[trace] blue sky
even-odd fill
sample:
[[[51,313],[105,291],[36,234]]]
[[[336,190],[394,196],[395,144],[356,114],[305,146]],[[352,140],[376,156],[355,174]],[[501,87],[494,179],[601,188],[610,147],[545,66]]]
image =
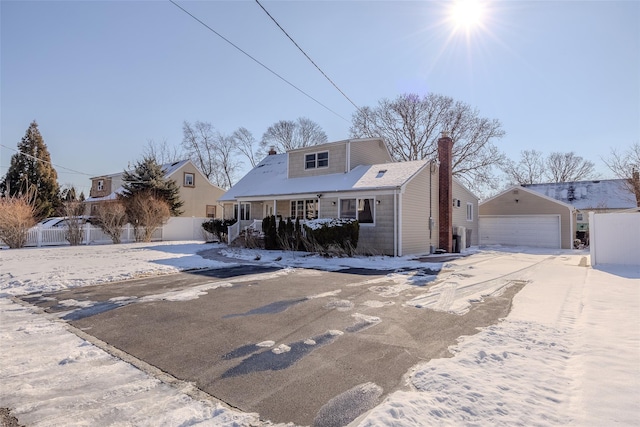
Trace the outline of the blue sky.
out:
[[[347,138],[354,108],[299,52],[254,1],[177,1],[181,6],[334,112],[328,111],[243,55],[168,1],[1,1],[0,6],[0,144],[15,149],[33,118],[37,120],[62,184],[73,184],[88,195],[90,176],[119,172],[140,158],[148,139],[180,145],[183,121],[208,121],[226,135],[244,125],[258,138],[275,121],[307,117],[317,122],[333,141]],[[625,148],[640,140],[640,1],[486,1],[483,25],[469,32],[455,31],[448,17],[449,1],[400,2],[368,1],[262,1],[263,5],[321,68],[359,106],[374,106],[380,98],[393,98],[404,92],[444,94],[476,107],[482,116],[500,120],[507,135],[496,143],[509,157],[517,159],[521,150],[572,151],[594,162],[603,178],[611,177],[601,161],[613,147]],[[5,175],[13,151],[0,146],[0,175]]]

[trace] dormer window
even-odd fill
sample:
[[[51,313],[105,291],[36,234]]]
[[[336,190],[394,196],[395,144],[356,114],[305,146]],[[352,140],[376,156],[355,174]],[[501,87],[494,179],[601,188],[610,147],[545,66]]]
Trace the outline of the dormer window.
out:
[[[329,166],[329,155],[328,150],[324,152],[314,153],[305,155],[305,169],[309,169],[324,168]]]
[[[100,191],[104,190],[104,180],[98,180],[97,183],[97,190]]]

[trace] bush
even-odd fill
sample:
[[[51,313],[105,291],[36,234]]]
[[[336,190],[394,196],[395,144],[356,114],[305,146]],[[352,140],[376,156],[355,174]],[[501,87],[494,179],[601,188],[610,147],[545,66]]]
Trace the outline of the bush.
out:
[[[170,214],[169,204],[164,200],[154,197],[153,192],[140,191],[127,198],[122,198],[129,222],[134,226],[134,234],[136,241],[150,242],[154,232],[168,221]]]
[[[265,249],[269,250],[273,250],[278,248],[278,244],[276,224],[276,220],[275,216],[271,215],[263,219],[262,226],[262,230],[264,234],[264,239]]]
[[[202,226],[205,231],[212,234],[220,241],[225,241],[228,231],[228,227],[236,223],[236,219],[216,219],[214,218],[202,223]]]
[[[83,221],[84,223],[83,215],[85,207],[82,201],[72,201],[64,202],[62,210],[65,217],[64,222],[66,228],[65,231],[65,239],[69,242],[71,246],[80,245],[83,239]]]
[[[121,243],[121,237],[123,229],[127,222],[127,217],[124,205],[119,201],[111,201],[100,206],[97,212],[96,218],[97,224],[105,234],[109,236],[114,244],[118,244]]]
[[[353,219],[325,218],[310,221],[304,224],[304,228],[309,246],[315,251],[321,250],[325,253],[334,253],[337,248],[341,249],[349,256],[353,255],[358,244],[359,228],[359,224],[357,220]]]
[[[11,248],[21,248],[26,244],[29,229],[35,225],[34,208],[28,197],[22,196],[16,196],[12,197],[4,197],[0,198],[0,239]]]

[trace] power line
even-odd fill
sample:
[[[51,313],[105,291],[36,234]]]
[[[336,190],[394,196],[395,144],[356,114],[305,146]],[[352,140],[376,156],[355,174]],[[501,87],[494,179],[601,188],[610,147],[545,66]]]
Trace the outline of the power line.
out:
[[[267,66],[251,55],[235,44],[198,18],[175,2],[174,0],[168,0],[174,5],[209,30],[236,49],[274,75],[289,85],[315,102],[321,106],[347,122],[351,122],[345,118],[316,99],[295,85]]]
[[[74,173],[84,175],[91,177],[92,175],[61,166],[54,164],[50,161],[38,158],[32,155],[10,147],[0,144],[1,147],[14,151],[20,154],[38,161],[49,164],[56,167],[57,168],[63,169]]]
[[[259,0],[255,0],[260,7],[278,27],[300,51],[316,68],[342,95],[345,99],[351,103],[358,111],[360,108],[340,89],[327,75],[309,56],[284,29],[277,21],[265,8],[260,2]]]

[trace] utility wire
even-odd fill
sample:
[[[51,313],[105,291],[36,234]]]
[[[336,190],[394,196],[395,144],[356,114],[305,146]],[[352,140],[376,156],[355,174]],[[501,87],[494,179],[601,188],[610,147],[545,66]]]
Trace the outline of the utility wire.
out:
[[[259,0],[255,0],[260,7],[278,27],[300,51],[316,68],[342,95],[345,99],[351,103],[357,110],[361,109],[345,94],[309,56],[297,43],[265,8],[260,2]]]
[[[50,161],[47,161],[43,159],[38,158],[32,155],[10,147],[0,144],[1,147],[14,151],[20,154],[38,161],[49,164],[56,167],[57,168],[63,169],[74,173],[84,175],[91,177],[92,175],[61,166],[54,164]]]
[[[239,51],[261,66],[286,83],[318,104],[334,114],[347,122],[351,122],[345,118],[316,99],[289,81],[257,59],[235,44],[198,18],[178,4],[173,0],[168,0],[174,5],[209,30]]]

